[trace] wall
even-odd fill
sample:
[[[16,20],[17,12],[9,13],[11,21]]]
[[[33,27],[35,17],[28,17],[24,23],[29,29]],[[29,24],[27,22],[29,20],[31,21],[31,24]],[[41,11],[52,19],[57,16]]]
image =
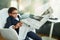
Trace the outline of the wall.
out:
[[[0,0],[0,9],[9,7],[10,3],[11,0]]]

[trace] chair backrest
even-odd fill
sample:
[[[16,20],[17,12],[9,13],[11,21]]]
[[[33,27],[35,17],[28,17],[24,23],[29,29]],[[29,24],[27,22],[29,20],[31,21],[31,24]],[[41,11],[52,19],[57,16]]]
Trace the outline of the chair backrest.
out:
[[[0,28],[3,28],[5,23],[6,23],[6,20],[8,16],[7,10],[9,9],[7,8],[3,8],[5,9],[0,10]]]
[[[18,40],[18,35],[14,29],[7,29],[3,28],[6,22],[6,20],[8,16],[8,11],[7,13],[8,9],[9,8],[5,8],[1,10],[0,11],[0,32],[2,36],[3,37],[8,40]]]
[[[14,29],[0,29],[0,30],[2,37],[6,39],[7,40],[18,40],[19,38],[19,37]]]

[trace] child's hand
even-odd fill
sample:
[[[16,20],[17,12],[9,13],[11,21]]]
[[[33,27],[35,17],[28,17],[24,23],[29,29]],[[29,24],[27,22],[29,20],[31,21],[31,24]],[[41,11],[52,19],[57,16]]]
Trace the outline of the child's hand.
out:
[[[20,23],[17,23],[15,27],[16,29],[22,26],[22,22],[18,22]]]
[[[15,25],[14,27],[13,25],[13,29],[16,29]]]
[[[23,23],[21,21],[19,24],[20,26],[18,27],[21,27]]]

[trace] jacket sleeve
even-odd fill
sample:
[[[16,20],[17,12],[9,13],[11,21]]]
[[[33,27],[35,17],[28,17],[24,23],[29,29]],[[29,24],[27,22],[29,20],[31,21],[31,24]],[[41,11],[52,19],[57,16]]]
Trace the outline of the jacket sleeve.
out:
[[[4,28],[8,28],[12,25],[11,20],[10,18],[7,18],[6,23],[4,27]]]

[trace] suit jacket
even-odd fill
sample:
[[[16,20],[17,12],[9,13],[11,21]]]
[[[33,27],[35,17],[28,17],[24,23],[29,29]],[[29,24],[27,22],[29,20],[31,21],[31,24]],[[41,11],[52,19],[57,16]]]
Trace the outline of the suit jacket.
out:
[[[8,28],[12,25],[16,25],[19,21],[14,18],[11,16],[9,16],[6,21],[6,23],[4,27],[4,28]],[[20,21],[20,17],[18,15],[18,17]]]
[[[21,22],[17,20],[11,16],[9,16],[6,21],[6,23],[4,27],[4,28],[8,28],[12,25],[15,25],[19,22]],[[15,29],[18,34],[19,32],[19,28],[17,29]],[[20,21],[20,17],[18,15],[18,17]]]

